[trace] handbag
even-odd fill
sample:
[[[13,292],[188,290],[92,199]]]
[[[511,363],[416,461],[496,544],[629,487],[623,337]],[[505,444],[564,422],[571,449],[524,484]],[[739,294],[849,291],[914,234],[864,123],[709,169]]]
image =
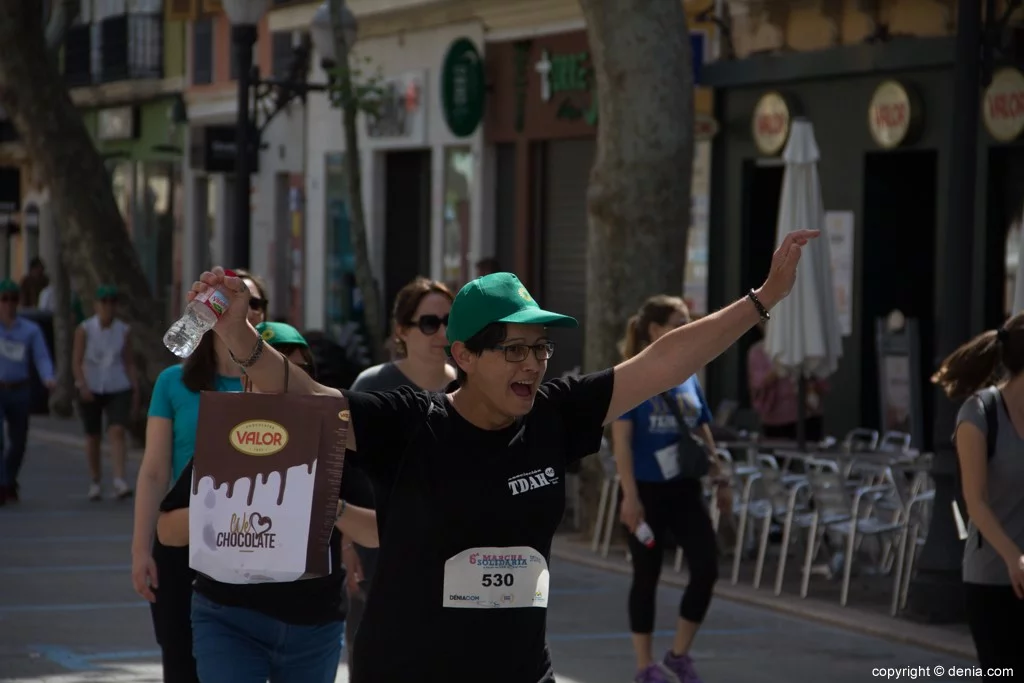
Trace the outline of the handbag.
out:
[[[663,392],[660,396],[665,402],[680,428],[680,439],[676,445],[678,465],[678,472],[676,476],[689,479],[699,479],[707,475],[710,471],[710,465],[708,453],[704,447],[691,433],[683,416],[675,396],[669,392]]]

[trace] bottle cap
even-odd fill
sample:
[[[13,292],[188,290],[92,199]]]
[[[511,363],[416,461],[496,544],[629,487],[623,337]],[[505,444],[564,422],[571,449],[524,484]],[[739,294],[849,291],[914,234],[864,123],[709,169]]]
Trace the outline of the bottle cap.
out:
[[[226,269],[224,272],[225,276],[232,277],[237,277],[237,276],[234,270]]]

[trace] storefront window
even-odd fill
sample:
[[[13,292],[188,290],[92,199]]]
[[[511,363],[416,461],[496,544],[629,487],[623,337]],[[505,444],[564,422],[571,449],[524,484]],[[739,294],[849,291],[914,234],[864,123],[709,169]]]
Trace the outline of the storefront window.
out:
[[[1021,222],[1019,218],[1010,225],[1006,239],[1005,262],[1004,314],[1008,317],[1014,314],[1015,295],[1021,255],[1020,251],[1021,245]]]
[[[469,275],[468,252],[470,237],[471,215],[471,192],[473,181],[474,165],[472,152],[469,147],[448,148],[445,153],[445,183],[444,190],[442,246],[442,278],[455,292],[467,281]]]
[[[710,141],[699,141],[695,146],[691,199],[691,217],[688,236],[687,256],[684,283],[684,296],[693,317],[707,315],[708,246],[708,213],[710,185]]]
[[[179,163],[154,161],[138,162],[121,161],[114,164],[111,173],[113,194],[135,248],[142,271],[146,276],[151,294],[168,320],[176,304],[173,294],[176,289],[176,253],[180,246],[175,244],[175,236],[180,235],[182,215],[180,209],[182,189],[181,167]]]

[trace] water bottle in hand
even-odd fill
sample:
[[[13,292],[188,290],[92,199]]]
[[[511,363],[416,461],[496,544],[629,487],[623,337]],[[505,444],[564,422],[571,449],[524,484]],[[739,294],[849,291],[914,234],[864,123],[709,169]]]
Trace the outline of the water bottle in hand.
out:
[[[210,288],[197,295],[188,305],[182,317],[171,326],[166,333],[163,340],[166,347],[179,358],[188,358],[196,349],[205,333],[210,330],[227,310],[231,302],[227,293],[219,289]],[[234,272],[225,271],[225,275],[235,277]]]
[[[635,531],[635,536],[642,544],[648,548],[653,548],[655,544],[655,540],[653,532],[649,525],[645,521],[641,521]]]

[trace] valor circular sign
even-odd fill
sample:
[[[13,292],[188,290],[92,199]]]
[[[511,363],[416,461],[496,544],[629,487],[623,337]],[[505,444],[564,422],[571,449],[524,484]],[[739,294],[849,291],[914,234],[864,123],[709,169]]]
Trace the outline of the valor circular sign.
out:
[[[459,38],[452,43],[444,59],[441,76],[441,94],[443,114],[446,122],[452,133],[459,137],[467,137],[473,134],[483,118],[485,91],[485,82],[483,60],[474,43],[467,38]]]
[[[1024,130],[1024,76],[1017,68],[1007,67],[995,72],[991,83],[985,92],[983,104],[983,115],[986,128],[995,140],[1002,142],[1009,142],[1017,139]]]
[[[913,107],[910,94],[905,87],[896,81],[888,80],[879,85],[871,100],[868,115],[869,129],[874,140],[883,148],[890,149],[897,147],[906,141],[912,125]]]
[[[753,138],[758,150],[765,155],[774,156],[782,151],[788,139],[791,125],[792,113],[788,104],[783,96],[776,92],[769,92],[762,96],[755,108],[752,123]]]

